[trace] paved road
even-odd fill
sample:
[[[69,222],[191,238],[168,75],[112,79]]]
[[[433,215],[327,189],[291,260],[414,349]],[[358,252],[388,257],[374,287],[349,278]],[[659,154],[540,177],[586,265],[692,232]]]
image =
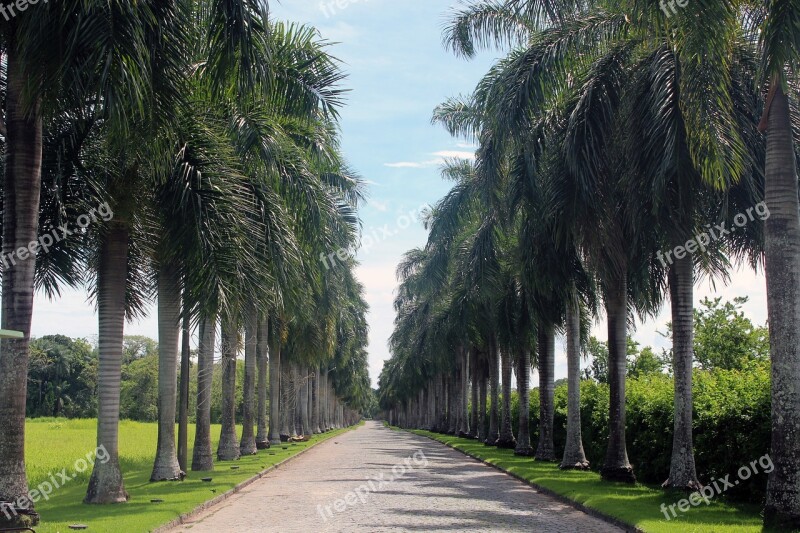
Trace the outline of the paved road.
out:
[[[293,533],[308,532],[385,532],[389,531],[508,532],[617,532],[621,530],[554,500],[510,477],[429,439],[384,428],[376,422],[368,422],[365,426],[325,442],[246,488],[241,492],[174,531],[200,533],[281,531]]]

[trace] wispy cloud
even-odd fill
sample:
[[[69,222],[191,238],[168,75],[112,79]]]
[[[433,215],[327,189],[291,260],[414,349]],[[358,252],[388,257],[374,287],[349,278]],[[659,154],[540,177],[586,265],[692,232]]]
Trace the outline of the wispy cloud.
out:
[[[441,150],[430,154],[437,157],[434,159],[424,161],[412,162],[407,161],[401,162],[397,162],[385,163],[384,166],[391,168],[429,168],[443,165],[447,160],[454,159],[475,159],[475,153],[470,151]]]
[[[375,209],[380,212],[387,212],[389,209],[389,201],[382,201],[375,199],[370,199],[368,204]]]
[[[454,159],[475,159],[475,155],[474,151],[440,151],[432,154],[441,158]]]

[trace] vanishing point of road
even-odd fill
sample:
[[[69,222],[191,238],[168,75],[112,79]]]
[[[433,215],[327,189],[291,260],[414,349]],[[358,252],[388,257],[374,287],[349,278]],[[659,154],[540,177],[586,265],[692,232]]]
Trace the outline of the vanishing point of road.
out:
[[[322,443],[287,464],[275,470],[218,505],[207,510],[173,531],[199,533],[283,531],[292,533],[309,532],[377,532],[400,531],[433,532],[579,532],[583,533],[618,532],[622,530],[541,493],[513,478],[430,439],[388,429],[376,422],[368,422],[363,426]]]

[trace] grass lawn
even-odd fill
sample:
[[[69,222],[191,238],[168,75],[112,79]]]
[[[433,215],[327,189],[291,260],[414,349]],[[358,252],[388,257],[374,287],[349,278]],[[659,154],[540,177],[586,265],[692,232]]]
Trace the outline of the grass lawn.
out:
[[[129,503],[102,506],[86,505],[82,503],[91,472],[91,464],[84,472],[78,472],[81,459],[94,452],[96,444],[96,420],[33,419],[26,422],[26,464],[31,491],[52,477],[59,481],[58,473],[66,468],[66,475],[72,478],[54,491],[47,501],[40,500],[35,504],[42,521],[35,529],[41,533],[70,532],[67,525],[79,523],[89,525],[88,532],[147,532],[176,518],[273,465],[313,445],[348,430],[340,430],[315,436],[307,443],[285,444],[233,462],[218,462],[214,472],[190,473],[184,482],[149,483],[157,443],[157,424],[122,421],[120,425],[120,458],[126,489],[130,495]],[[215,450],[221,426],[212,426],[213,446]],[[194,426],[189,425],[189,459],[191,462]],[[214,477],[211,483],[202,482],[201,477]],[[163,499],[163,503],[151,503],[150,499]]]
[[[721,532],[754,533],[764,531],[761,524],[760,508],[752,505],[740,505],[716,499],[708,507],[703,503],[681,514],[675,507],[678,517],[667,521],[661,509],[662,504],[671,505],[684,498],[685,494],[663,491],[659,487],[641,484],[631,485],[601,481],[599,474],[593,472],[561,471],[555,463],[537,462],[532,459],[514,456],[513,451],[486,446],[476,441],[423,431],[412,431],[417,434],[433,438],[468,454],[483,460],[588,507],[633,525],[649,533],[702,533]]]

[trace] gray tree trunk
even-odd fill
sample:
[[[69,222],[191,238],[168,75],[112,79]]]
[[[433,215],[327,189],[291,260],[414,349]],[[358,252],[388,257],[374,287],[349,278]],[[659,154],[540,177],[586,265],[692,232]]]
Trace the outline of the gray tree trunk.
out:
[[[290,427],[293,423],[294,412],[291,399],[292,386],[291,371],[291,365],[287,362],[283,362],[281,366],[282,367],[281,378],[281,440],[284,441],[288,440],[292,432]]]
[[[693,340],[694,336],[693,313],[693,289],[694,277],[692,255],[680,259],[676,259],[670,268],[669,279],[672,315],[674,388],[674,422],[673,445],[669,478],[662,486],[686,490],[698,490],[702,487],[697,478],[693,448],[692,422],[693,418],[692,369],[694,350]]]
[[[470,350],[463,348],[461,350],[462,359],[460,367],[459,399],[460,403],[459,408],[459,416],[460,424],[458,434],[461,437],[468,437],[470,432],[469,423],[469,400],[469,374]]]
[[[257,346],[258,312],[254,309],[249,309],[245,317],[245,367],[243,387],[243,429],[240,442],[240,455],[255,455],[258,449],[255,442],[254,426],[256,421],[255,412],[255,389],[257,366]]]
[[[259,316],[257,335],[256,357],[257,365],[257,376],[258,380],[257,389],[257,433],[255,439],[256,445],[258,449],[265,449],[270,447],[268,428],[267,403],[268,405],[268,382],[271,378],[268,374],[269,353],[268,348],[268,335],[269,331],[267,314],[261,312]]]
[[[471,375],[471,394],[470,427],[469,438],[478,438],[478,405],[479,389],[478,375],[479,369],[479,352],[474,350],[470,361]]]
[[[237,355],[239,350],[238,341],[239,332],[235,318],[229,317],[222,324],[221,336],[222,342],[222,395],[221,430],[220,439],[218,444],[217,457],[219,461],[228,461],[240,459],[240,450],[236,430],[235,420],[236,408],[236,375]]]
[[[178,348],[180,333],[181,294],[179,269],[173,264],[161,264],[158,273],[158,319],[159,341],[158,402],[158,440],[155,461],[150,481],[175,481],[182,480],[185,474],[180,467],[177,456],[175,434],[177,391],[177,378]]]
[[[316,366],[314,373],[312,391],[312,427],[314,435],[322,433],[322,430],[320,426],[320,399],[321,375],[320,368]]]
[[[774,95],[767,122],[766,202],[771,216],[766,222],[766,268],[772,371],[772,427],[770,456],[775,468],[769,475],[765,512],[765,524],[794,530],[800,527],[800,221],[798,217],[798,180],[795,164],[789,102],[778,80],[773,80]]]
[[[270,445],[279,445],[282,441],[281,437],[282,403],[281,399],[282,395],[281,379],[282,375],[281,344],[280,333],[273,323],[272,334],[272,341],[270,345],[269,356],[269,375],[270,387],[269,394],[270,398],[269,441]]]
[[[499,438],[499,420],[500,382],[498,364],[499,364],[498,357],[499,353],[496,344],[490,344],[489,363],[490,395],[489,430],[485,443],[489,445],[495,445]]]
[[[554,387],[555,341],[552,325],[540,324],[538,331],[540,416],[539,425],[539,436],[535,458],[541,461],[555,461],[554,432]]]
[[[479,374],[479,388],[478,411],[478,422],[477,439],[481,442],[487,442],[488,440],[486,417],[487,409],[487,394],[488,380],[485,362],[483,360],[480,365]]]
[[[501,448],[507,448],[512,449],[516,448],[516,442],[513,433],[511,415],[512,371],[512,365],[511,354],[504,350],[500,353],[502,372],[502,413],[499,437],[495,445]]]
[[[567,433],[564,453],[560,469],[577,469],[584,470],[589,468],[589,463],[586,458],[582,440],[580,402],[580,306],[577,299],[573,298],[567,303],[566,310],[567,362],[568,368],[568,398]]]
[[[532,456],[534,451],[531,445],[530,438],[529,408],[530,404],[530,377],[531,357],[530,350],[526,348],[520,351],[518,356],[517,373],[517,385],[519,397],[519,426],[515,451],[515,455],[522,456]]]
[[[605,302],[608,325],[608,337],[609,359],[608,367],[610,396],[609,413],[609,442],[604,465],[601,470],[601,475],[605,480],[635,483],[633,468],[628,459],[625,436],[625,416],[626,412],[625,399],[625,384],[627,365],[627,280],[623,278],[610,281],[605,294]]]
[[[181,336],[182,334],[179,391],[179,410],[178,417],[179,421],[178,434],[178,460],[181,470],[185,473],[188,469],[188,434],[190,390],[191,342],[191,317],[184,299],[184,315],[182,321]]]
[[[121,376],[128,260],[129,232],[127,225],[118,219],[111,221],[102,243],[99,256],[97,300],[99,325],[98,418],[98,446],[105,449],[108,460],[104,462],[96,458],[85,498],[85,503],[100,504],[124,502],[128,500],[119,463],[118,442]]]
[[[11,505],[29,494],[25,466],[25,423],[30,334],[33,310],[35,258],[24,260],[2,264],[2,328],[24,332],[24,338],[0,340],[0,418],[2,425],[0,432],[0,501]],[[24,85],[29,81],[22,71],[23,66],[15,53],[13,43],[6,42],[7,63],[5,172],[3,191],[3,257],[7,257],[37,240],[41,183],[42,141],[43,126],[39,98],[28,110],[23,102]],[[19,513],[9,519],[0,512],[0,527],[26,527],[35,525],[40,521],[32,502],[12,506]],[[124,494],[120,484],[120,494]]]
[[[300,379],[300,394],[301,410],[300,408],[302,436],[310,436],[312,432],[310,424],[309,409],[309,373],[307,367],[302,367]]]
[[[201,317],[199,328],[198,365],[196,423],[196,428],[193,453],[192,466],[192,471],[213,471],[213,456],[211,438],[211,398],[214,364],[214,352],[216,340],[216,317]]]

